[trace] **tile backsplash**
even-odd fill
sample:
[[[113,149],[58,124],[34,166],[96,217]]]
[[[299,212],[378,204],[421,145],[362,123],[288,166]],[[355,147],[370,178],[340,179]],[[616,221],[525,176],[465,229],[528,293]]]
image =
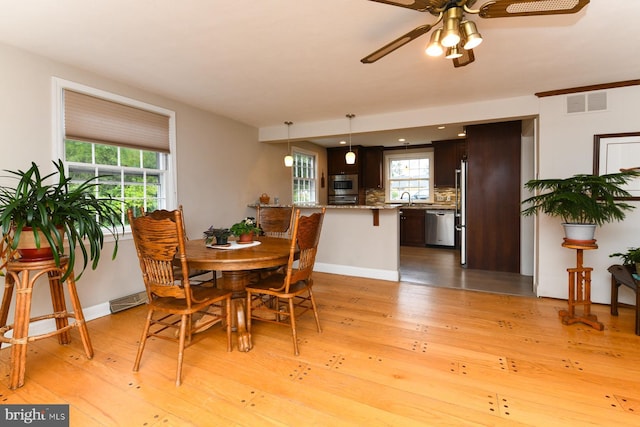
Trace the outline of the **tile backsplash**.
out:
[[[434,188],[434,202],[451,203],[451,204],[455,203],[456,196],[455,195],[455,188],[448,188]]]
[[[440,204],[454,204],[456,199],[455,195],[456,189],[454,188],[435,188],[434,193],[433,202]],[[365,204],[370,205],[385,203],[385,189],[366,189],[366,197]]]

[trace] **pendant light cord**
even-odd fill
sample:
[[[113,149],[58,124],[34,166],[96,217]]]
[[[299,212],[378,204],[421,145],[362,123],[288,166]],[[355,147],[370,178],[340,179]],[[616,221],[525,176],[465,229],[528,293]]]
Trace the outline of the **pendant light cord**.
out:
[[[345,115],[347,116],[345,117],[349,118],[349,150],[351,153],[352,149],[352,120],[355,116],[356,115],[350,113]]]

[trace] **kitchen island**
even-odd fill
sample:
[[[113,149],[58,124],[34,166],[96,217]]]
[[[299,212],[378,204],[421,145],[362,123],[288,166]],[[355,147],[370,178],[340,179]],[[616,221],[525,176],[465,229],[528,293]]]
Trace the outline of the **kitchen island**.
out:
[[[399,215],[398,208],[402,206],[398,204],[382,204],[380,205],[296,205],[293,207],[302,209],[302,213],[323,207],[327,208],[324,220],[314,271],[394,281],[399,281]],[[256,204],[249,206],[255,208]]]

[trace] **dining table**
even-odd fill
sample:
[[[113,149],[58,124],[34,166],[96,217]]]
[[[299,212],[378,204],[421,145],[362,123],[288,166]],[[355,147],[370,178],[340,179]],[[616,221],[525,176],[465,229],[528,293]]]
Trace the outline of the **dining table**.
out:
[[[291,245],[291,239],[262,236],[255,238],[253,243],[245,244],[230,242],[228,246],[207,245],[204,239],[186,241],[186,254],[189,267],[201,270],[222,271],[222,278],[217,285],[221,288],[232,291],[232,317],[238,336],[238,350],[246,352],[253,348],[250,334],[246,327],[246,286],[256,270],[284,265],[288,263]]]

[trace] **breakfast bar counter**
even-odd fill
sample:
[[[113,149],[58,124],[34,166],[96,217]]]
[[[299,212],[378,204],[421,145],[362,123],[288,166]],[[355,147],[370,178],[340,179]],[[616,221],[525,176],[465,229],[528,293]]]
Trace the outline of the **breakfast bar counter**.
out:
[[[302,215],[308,215],[315,209],[326,207],[326,211],[315,265],[315,271],[351,276],[364,277],[395,281],[399,281],[399,210],[400,204],[370,205],[305,205],[293,206],[302,210]],[[249,206],[255,208],[257,204]],[[262,207],[271,205],[259,205]]]

